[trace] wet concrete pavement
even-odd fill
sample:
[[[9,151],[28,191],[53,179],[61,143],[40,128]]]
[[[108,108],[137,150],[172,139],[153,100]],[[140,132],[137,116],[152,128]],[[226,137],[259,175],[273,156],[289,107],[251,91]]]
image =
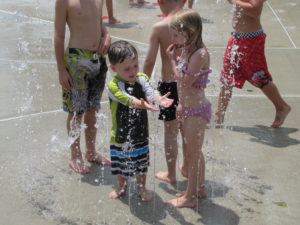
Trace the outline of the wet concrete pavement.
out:
[[[298,191],[300,186],[299,170],[300,146],[300,102],[299,75],[300,43],[299,0],[280,1],[276,0],[265,3],[262,19],[263,27],[267,34],[266,53],[269,69],[283,97],[294,108],[281,129],[273,129],[269,127],[274,117],[274,110],[272,105],[259,90],[247,84],[243,90],[234,89],[234,96],[228,111],[225,128],[218,129],[213,127],[206,130],[206,137],[203,149],[206,160],[206,182],[208,198],[200,201],[196,209],[173,209],[166,206],[163,201],[174,198],[174,194],[185,189],[186,181],[178,172],[176,185],[169,185],[153,178],[157,171],[166,169],[163,145],[163,127],[161,121],[157,121],[157,113],[149,113],[151,130],[151,165],[149,169],[147,186],[154,196],[153,202],[143,203],[135,193],[136,188],[134,180],[130,181],[128,195],[119,200],[112,200],[107,197],[116,183],[108,168],[88,164],[92,172],[87,175],[74,174],[67,166],[70,152],[67,147],[66,132],[66,115],[61,109],[61,92],[57,77],[53,45],[53,26],[54,2],[27,0],[18,0],[14,1],[2,0],[0,5],[1,31],[0,72],[1,76],[0,101],[0,137],[1,143],[0,166],[0,225],[13,225],[26,224],[35,225],[70,224],[74,225],[107,224],[195,224],[216,225],[257,224],[268,225],[299,225],[300,195]],[[212,1],[204,0],[196,2],[194,7],[200,14],[204,20],[203,36],[211,54],[211,66],[213,70],[207,90],[208,97],[215,107],[219,86],[218,80],[224,49],[231,30],[231,6],[225,1],[216,0]],[[153,1],[141,8],[129,8],[127,1],[114,1],[115,14],[123,23],[115,25],[108,25],[108,29],[114,40],[123,39],[130,40],[139,50],[141,69],[147,49],[151,25],[162,18],[155,16],[162,13]],[[100,152],[109,156],[110,115],[107,94],[103,95],[97,146]],[[159,80],[160,60],[157,61],[154,77],[154,84]],[[107,81],[113,76],[109,72]],[[183,160],[180,153],[178,163]],[[106,8],[103,11],[106,16]]]

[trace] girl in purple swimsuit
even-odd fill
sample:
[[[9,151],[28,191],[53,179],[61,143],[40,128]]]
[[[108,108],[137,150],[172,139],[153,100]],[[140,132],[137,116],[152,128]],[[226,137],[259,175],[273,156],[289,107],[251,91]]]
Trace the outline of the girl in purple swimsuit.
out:
[[[210,71],[210,59],[209,54],[202,40],[202,24],[200,15],[196,12],[190,9],[186,9],[181,11],[174,15],[170,23],[170,31],[174,42],[168,47],[167,52],[172,62],[172,66],[177,78],[179,98],[179,104],[177,108],[177,117],[180,121],[180,128],[183,142],[184,162],[180,169],[183,175],[188,178],[188,183],[186,191],[175,195],[179,198],[166,202],[175,207],[195,207],[197,204],[197,197],[203,198],[206,197],[205,186],[205,162],[203,154],[201,150],[204,138],[205,129],[211,118],[211,103],[205,98],[205,89]],[[175,56],[175,49],[181,49],[181,54],[180,58]]]

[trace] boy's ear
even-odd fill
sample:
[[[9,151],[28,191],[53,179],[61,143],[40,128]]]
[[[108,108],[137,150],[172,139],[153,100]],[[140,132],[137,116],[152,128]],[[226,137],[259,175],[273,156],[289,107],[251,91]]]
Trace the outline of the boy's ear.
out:
[[[112,71],[115,72],[116,72],[115,66],[112,64],[109,65],[109,66]]]

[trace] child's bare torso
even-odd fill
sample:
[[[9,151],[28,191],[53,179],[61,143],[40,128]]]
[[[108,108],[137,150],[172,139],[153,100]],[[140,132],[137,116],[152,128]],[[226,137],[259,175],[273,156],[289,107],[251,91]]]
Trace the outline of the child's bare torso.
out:
[[[67,23],[70,30],[70,34],[69,47],[85,49],[94,51],[98,50],[101,38],[101,28],[102,10],[103,0],[68,0],[67,15]]]
[[[166,18],[158,24],[159,28],[161,32],[159,32],[160,52],[161,59],[162,63],[161,68],[161,79],[164,81],[173,81],[175,80],[175,76],[172,71],[171,61],[170,61],[169,57],[166,52],[166,49],[172,44],[172,40],[171,35],[169,31],[169,18]]]
[[[263,7],[264,0],[255,0],[259,3],[253,8],[249,9],[241,8],[238,4],[233,6],[234,8],[234,12],[232,21],[232,25],[235,32],[241,33],[245,33],[254,32],[262,28],[260,21],[260,18]]]

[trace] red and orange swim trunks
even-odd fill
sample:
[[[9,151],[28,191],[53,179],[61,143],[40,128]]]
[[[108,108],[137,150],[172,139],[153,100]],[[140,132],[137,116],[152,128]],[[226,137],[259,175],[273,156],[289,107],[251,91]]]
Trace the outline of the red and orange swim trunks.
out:
[[[262,88],[270,82],[272,78],[268,70],[267,64],[264,52],[264,50],[266,35],[262,29],[258,30],[259,31],[248,33],[240,33],[232,32],[232,34],[228,41],[227,47],[223,59],[223,68],[221,72],[221,81],[224,85],[228,86],[233,85],[238,88],[242,88],[246,80],[250,82],[253,85],[259,88]]]

